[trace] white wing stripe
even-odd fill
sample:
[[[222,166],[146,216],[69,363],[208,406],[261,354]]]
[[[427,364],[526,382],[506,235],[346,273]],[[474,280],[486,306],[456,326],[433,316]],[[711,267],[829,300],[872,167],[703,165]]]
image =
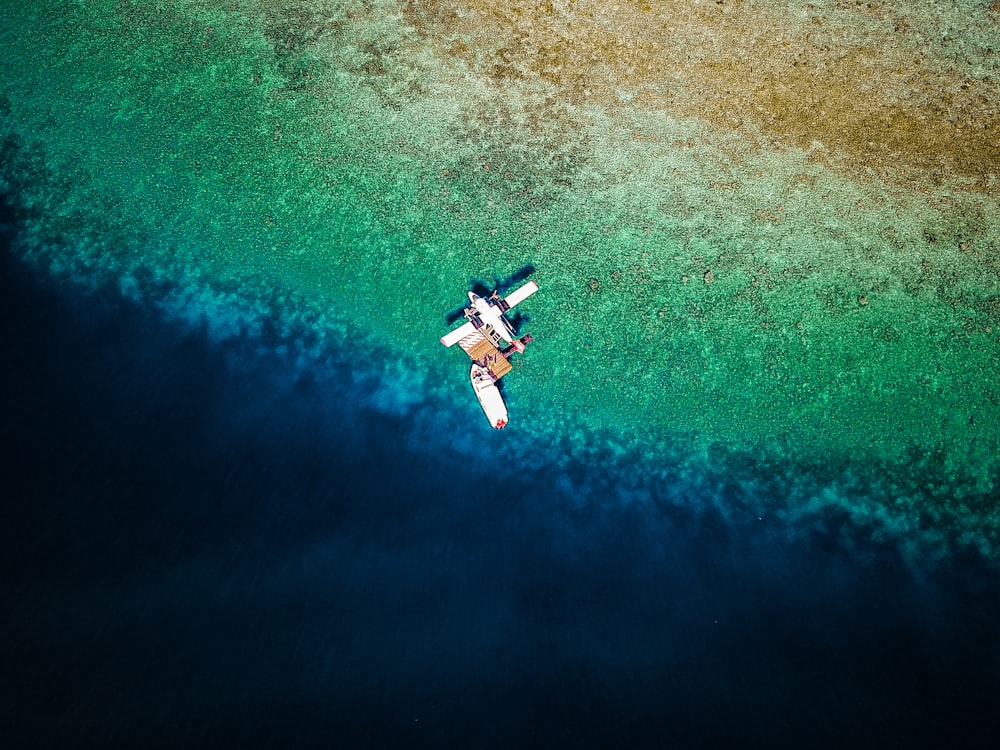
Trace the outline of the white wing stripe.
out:
[[[470,321],[442,337],[440,342],[446,347],[450,347],[457,343],[463,338],[476,330],[474,326]]]
[[[505,298],[505,302],[511,307],[513,307],[536,292],[538,289],[538,285],[533,279],[520,287]]]

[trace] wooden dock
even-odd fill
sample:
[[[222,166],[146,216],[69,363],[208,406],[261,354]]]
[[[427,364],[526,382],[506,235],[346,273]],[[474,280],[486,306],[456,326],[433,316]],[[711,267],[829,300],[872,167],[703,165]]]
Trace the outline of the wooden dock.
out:
[[[471,333],[458,343],[471,359],[489,370],[495,379],[499,379],[512,370],[512,366],[499,347],[499,337],[490,326],[484,326],[483,328]]]

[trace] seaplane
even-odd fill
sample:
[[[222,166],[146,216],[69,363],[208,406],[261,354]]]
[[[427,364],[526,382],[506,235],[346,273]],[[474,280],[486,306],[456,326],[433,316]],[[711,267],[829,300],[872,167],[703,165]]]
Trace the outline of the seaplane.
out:
[[[466,322],[440,339],[445,348],[457,344],[466,352],[472,361],[470,375],[472,387],[483,410],[492,427],[500,430],[508,424],[508,412],[496,382],[513,369],[508,357],[515,352],[523,352],[527,344],[531,343],[532,337],[528,335],[518,338],[513,326],[504,313],[537,292],[539,286],[532,279],[501,299],[497,291],[485,297],[469,292],[469,304],[463,311]]]

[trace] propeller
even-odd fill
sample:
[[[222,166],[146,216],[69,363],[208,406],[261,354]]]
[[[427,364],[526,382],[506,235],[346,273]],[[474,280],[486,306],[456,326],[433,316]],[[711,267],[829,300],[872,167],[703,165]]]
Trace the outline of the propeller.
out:
[[[459,306],[447,312],[445,317],[448,324],[451,324],[463,318],[468,305]]]

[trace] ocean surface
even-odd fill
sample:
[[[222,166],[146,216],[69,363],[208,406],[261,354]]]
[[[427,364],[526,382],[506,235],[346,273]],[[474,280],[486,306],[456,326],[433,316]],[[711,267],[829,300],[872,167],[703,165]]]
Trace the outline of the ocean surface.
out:
[[[1000,697],[1000,6],[989,1],[759,4],[750,2],[532,3],[211,0],[0,3],[0,343],[4,372],[0,417],[0,640],[7,697],[0,708],[0,734],[11,747],[990,747]],[[470,287],[509,286],[530,271],[541,291],[519,306],[518,325],[535,339],[503,382],[512,424],[492,431],[468,387],[467,359],[437,342]]]

